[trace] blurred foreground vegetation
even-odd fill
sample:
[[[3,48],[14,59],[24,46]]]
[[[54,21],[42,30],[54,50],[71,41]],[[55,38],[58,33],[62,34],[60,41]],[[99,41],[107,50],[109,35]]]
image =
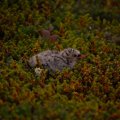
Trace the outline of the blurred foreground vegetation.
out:
[[[26,0],[1,0],[0,3],[0,120],[31,120],[78,120],[116,120],[120,119],[120,8],[120,0],[91,0],[91,2],[88,0]],[[81,51],[81,53],[87,55],[87,57],[78,62],[73,71],[69,70],[65,70],[61,73],[58,73],[50,77],[45,77],[45,75],[40,78],[35,76],[34,72],[27,66],[27,61],[29,57],[41,51],[48,49],[52,49],[61,50],[68,47],[72,47]]]

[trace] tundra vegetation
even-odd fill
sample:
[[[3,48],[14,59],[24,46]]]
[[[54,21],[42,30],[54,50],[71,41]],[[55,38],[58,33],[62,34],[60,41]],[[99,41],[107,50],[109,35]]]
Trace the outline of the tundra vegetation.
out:
[[[78,120],[116,120],[120,119],[120,8],[120,0],[90,0],[69,0],[0,0],[0,120],[31,120],[29,119],[37,120]],[[73,70],[65,69],[61,72],[58,72],[49,77],[44,71],[42,77],[35,76],[34,70],[33,70],[28,66],[27,62],[30,57],[40,52],[50,49],[60,51],[69,47],[77,49],[87,57],[78,61]]]

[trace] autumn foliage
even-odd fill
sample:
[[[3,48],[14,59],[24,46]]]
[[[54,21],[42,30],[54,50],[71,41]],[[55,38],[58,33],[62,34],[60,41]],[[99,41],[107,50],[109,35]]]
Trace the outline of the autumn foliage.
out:
[[[87,120],[120,120],[120,15],[120,4],[119,0],[105,0],[104,2],[101,0],[91,0],[91,2],[82,0],[23,0],[1,0],[0,3],[0,120],[31,120],[29,119],[37,120]],[[35,54],[48,49],[57,50],[62,50],[68,47],[76,48],[81,51],[82,57],[75,66],[73,70],[65,69],[60,73],[58,72],[49,76],[46,72],[40,77],[35,76],[34,70],[33,70],[28,66],[27,62],[30,57]]]

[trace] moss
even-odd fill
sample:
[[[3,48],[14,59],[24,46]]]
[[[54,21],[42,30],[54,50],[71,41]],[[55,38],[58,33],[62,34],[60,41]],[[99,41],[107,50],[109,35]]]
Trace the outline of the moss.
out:
[[[119,104],[120,96],[120,48],[119,44],[120,32],[120,28],[119,9],[120,5],[118,0],[101,1],[91,2],[81,0],[76,2],[75,0],[71,1],[67,0],[66,1],[60,0],[55,1],[47,0],[36,0],[32,1],[32,0],[19,1],[2,0],[0,3],[0,70],[0,119],[7,119],[11,120],[16,119],[47,119],[51,120],[55,119],[78,120],[76,119],[90,120],[94,119],[98,120],[107,119],[111,120],[113,119],[117,120],[120,119],[120,102]],[[68,47],[72,47],[81,51],[81,53],[86,55],[85,59],[79,60],[73,70],[64,70],[63,72],[50,75],[46,75],[46,77],[36,77],[32,69],[27,64],[28,58],[39,52],[49,49],[61,50]],[[41,34],[41,31],[47,31],[47,33]],[[48,33],[50,34],[48,38]]]

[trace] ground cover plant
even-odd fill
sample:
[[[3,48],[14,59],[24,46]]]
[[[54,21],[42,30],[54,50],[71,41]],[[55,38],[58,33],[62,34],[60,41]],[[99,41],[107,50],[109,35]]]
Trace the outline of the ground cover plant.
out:
[[[55,119],[65,120],[120,120],[120,8],[120,4],[119,0],[104,0],[106,1],[98,0],[89,2],[89,0],[84,1],[84,0],[34,0],[1,0],[0,3],[0,120],[11,120],[15,119],[22,120],[31,120],[29,119],[38,120],[57,120]],[[45,72],[42,77],[37,77],[32,69],[28,66],[27,62],[30,57],[35,54],[48,49],[55,50],[62,50],[69,47],[81,50],[79,51],[87,57],[78,61],[73,70],[65,69],[60,73],[56,73],[49,77]]]

